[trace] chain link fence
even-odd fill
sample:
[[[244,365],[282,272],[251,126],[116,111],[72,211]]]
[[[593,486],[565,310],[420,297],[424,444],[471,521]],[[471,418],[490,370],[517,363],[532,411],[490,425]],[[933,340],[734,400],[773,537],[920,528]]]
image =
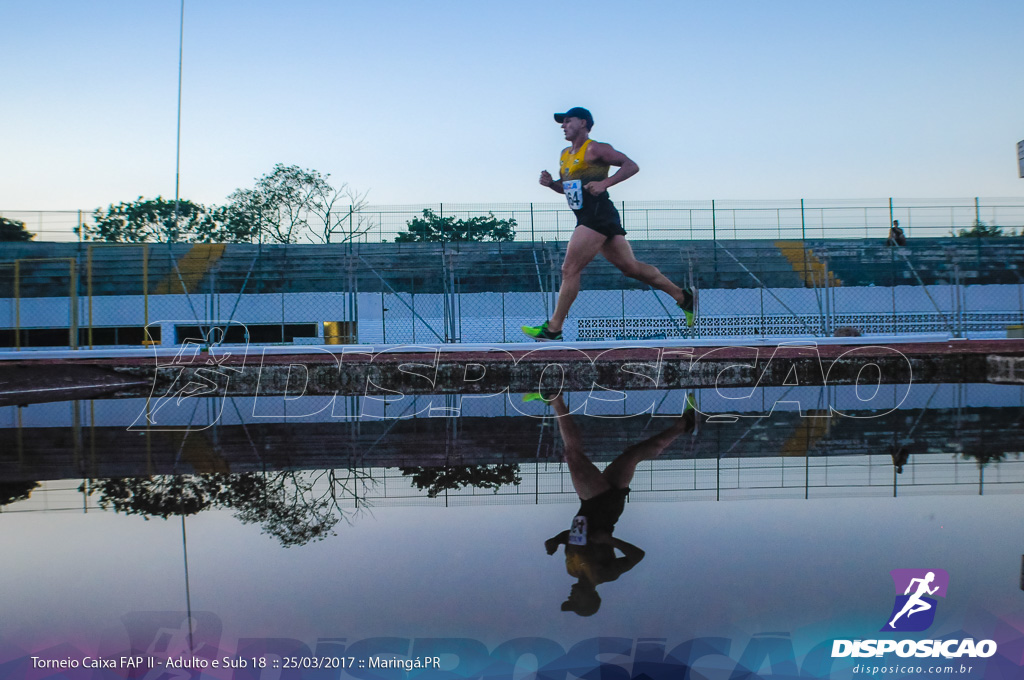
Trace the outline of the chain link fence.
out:
[[[547,320],[557,299],[565,242],[538,241],[493,243],[418,243],[299,245],[148,244],[144,245],[7,243],[0,257],[0,348],[178,345],[188,341],[222,344],[346,344],[495,343],[526,340],[519,327]],[[679,338],[808,337],[921,333],[997,337],[1019,334],[1024,319],[1024,239],[1016,237],[911,238],[905,247],[889,247],[883,239],[637,240],[633,245],[637,258],[658,267],[672,282],[697,289],[697,323],[690,329],[670,297],[624,275],[600,256],[584,270],[581,289],[564,329],[565,341]]]

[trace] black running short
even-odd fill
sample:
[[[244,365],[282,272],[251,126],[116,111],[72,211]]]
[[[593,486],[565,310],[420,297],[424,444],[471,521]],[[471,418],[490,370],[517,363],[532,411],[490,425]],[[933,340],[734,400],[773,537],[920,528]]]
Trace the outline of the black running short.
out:
[[[593,498],[583,501],[577,514],[587,517],[588,525],[588,531],[601,530],[611,533],[620,516],[624,510],[625,500],[630,490],[629,488],[622,489],[614,488],[606,491]]]
[[[582,209],[573,211],[577,219],[577,226],[583,225],[609,238],[619,235],[626,235],[626,231],[622,227],[619,213],[610,199],[607,192],[595,197],[584,191],[583,204]]]

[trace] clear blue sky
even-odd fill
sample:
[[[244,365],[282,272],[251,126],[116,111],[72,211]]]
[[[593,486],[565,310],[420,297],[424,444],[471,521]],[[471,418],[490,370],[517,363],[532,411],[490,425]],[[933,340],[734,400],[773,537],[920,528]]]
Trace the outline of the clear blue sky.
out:
[[[1018,178],[1015,143],[1024,138],[1024,80],[1021,55],[1024,2],[871,1],[841,2],[530,2],[262,0],[186,0],[180,195],[204,203],[219,203],[279,162],[314,168],[369,194],[371,203],[558,201],[536,182],[540,169],[554,169],[564,141],[550,114],[579,104],[595,114],[594,138],[611,143],[638,162],[642,173],[614,190],[616,200],[1024,196],[1024,179]],[[0,209],[88,209],[137,197],[174,196],[179,0],[0,0],[4,45],[0,66],[4,103],[0,113]]]

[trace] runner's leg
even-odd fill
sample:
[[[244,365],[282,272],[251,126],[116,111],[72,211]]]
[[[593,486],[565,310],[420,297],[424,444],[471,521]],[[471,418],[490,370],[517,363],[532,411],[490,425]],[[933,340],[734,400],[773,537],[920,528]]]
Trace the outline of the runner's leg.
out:
[[[548,329],[552,332],[559,332],[580,289],[580,277],[582,271],[602,249],[607,237],[592,229],[579,225],[574,231],[568,243],[561,270],[562,279],[555,310],[548,322]]]
[[[557,416],[557,422],[564,446],[564,458],[568,465],[573,486],[581,500],[588,500],[611,488],[609,483],[596,466],[584,453],[582,436],[578,426],[570,414],[561,394],[552,399],[551,405]]]
[[[614,488],[628,488],[634,475],[637,465],[644,460],[652,460],[656,458],[675,441],[679,435],[693,431],[695,423],[695,413],[691,410],[679,418],[666,430],[628,448],[621,454],[604,470],[603,475],[610,485]]]
[[[623,235],[616,235],[605,242],[600,250],[604,257],[627,276],[639,280],[656,289],[664,292],[671,296],[676,302],[684,302],[684,291],[672,282],[654,266],[640,261],[636,259],[629,243]]]

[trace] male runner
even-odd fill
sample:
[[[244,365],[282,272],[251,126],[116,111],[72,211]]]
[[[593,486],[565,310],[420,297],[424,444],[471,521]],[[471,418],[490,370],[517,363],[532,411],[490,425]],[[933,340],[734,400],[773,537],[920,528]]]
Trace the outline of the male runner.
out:
[[[627,276],[641,281],[670,295],[684,312],[688,326],[695,324],[693,291],[676,286],[655,267],[637,260],[626,238],[619,215],[607,192],[608,187],[628,179],[639,171],[637,164],[608,144],[590,140],[589,135],[595,121],[587,109],[575,107],[564,113],[554,113],[554,120],[561,124],[565,137],[572,145],[562,151],[558,180],[545,169],[540,176],[540,184],[565,195],[577,218],[577,225],[568,243],[561,270],[562,280],[555,309],[550,319],[538,326],[523,326],[522,330],[528,336],[541,341],[562,340],[562,326],[579,291],[581,271],[599,252]],[[620,168],[609,176],[611,165]]]

